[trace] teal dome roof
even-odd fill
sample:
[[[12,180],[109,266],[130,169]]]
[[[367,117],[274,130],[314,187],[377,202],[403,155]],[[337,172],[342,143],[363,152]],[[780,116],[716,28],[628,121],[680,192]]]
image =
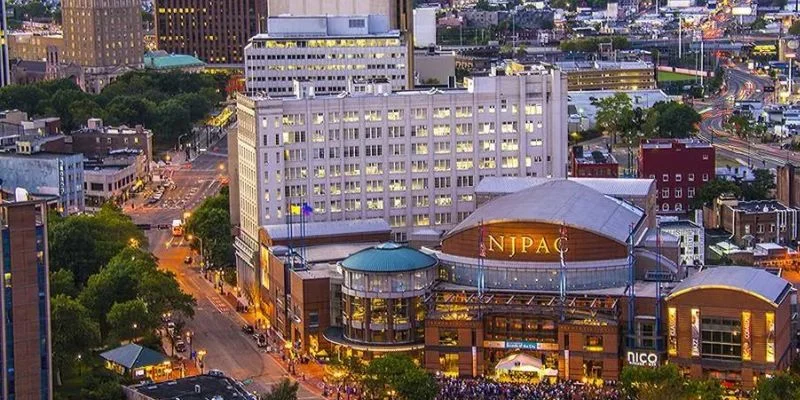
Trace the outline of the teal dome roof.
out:
[[[437,261],[436,259],[415,249],[411,248],[392,242],[386,242],[375,247],[362,250],[350,256],[341,262],[342,267],[348,270],[352,271],[374,273],[390,273],[411,271],[428,268],[436,265]]]

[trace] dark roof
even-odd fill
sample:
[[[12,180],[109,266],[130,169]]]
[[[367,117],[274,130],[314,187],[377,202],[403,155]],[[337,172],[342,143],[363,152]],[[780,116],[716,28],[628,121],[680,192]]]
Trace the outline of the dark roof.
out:
[[[145,347],[132,343],[101,353],[100,357],[129,369],[159,364],[169,359],[165,355]]]
[[[216,395],[225,400],[236,399],[253,399],[252,395],[248,394],[238,383],[227,377],[203,375],[198,375],[170,381],[153,384],[140,385],[133,387],[134,390],[155,400],[179,399],[184,400],[203,400],[214,399]],[[195,392],[196,385],[200,387],[200,393]]]
[[[786,280],[763,269],[750,267],[721,266],[706,269],[692,275],[678,284],[666,299],[668,300],[690,291],[705,289],[725,289],[743,292],[758,298],[776,307],[780,304],[792,288],[791,284]]]
[[[46,62],[42,61],[18,60],[12,64],[18,68],[23,68],[29,72],[36,72],[41,74],[45,74],[46,70]]]
[[[422,269],[435,266],[437,262],[436,259],[415,249],[403,246],[399,244],[391,242],[387,242],[374,247],[362,250],[352,255],[341,262],[342,267],[348,270],[355,271],[379,273],[387,273],[411,271]]]

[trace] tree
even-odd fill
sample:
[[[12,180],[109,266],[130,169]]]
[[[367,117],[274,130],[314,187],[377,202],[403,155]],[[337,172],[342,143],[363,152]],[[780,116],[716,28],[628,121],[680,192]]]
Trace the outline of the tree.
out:
[[[754,179],[752,182],[742,182],[742,197],[746,200],[764,200],[769,198],[771,190],[775,189],[774,175],[768,169],[753,169]]]
[[[412,359],[405,355],[397,355],[391,354],[371,361],[366,369],[364,380],[364,394],[366,399],[384,399],[386,392],[392,392],[395,398],[409,400],[433,400],[439,390],[433,376],[416,365]]]
[[[109,335],[119,341],[128,340],[132,340],[156,329],[159,324],[159,319],[161,314],[156,314],[148,310],[148,305],[141,299],[135,299],[127,301],[113,304],[110,309],[107,315],[107,322],[110,330]]]
[[[800,20],[795,20],[792,24],[790,28],[788,29],[788,33],[792,35],[800,35]]]
[[[723,179],[718,178],[708,182],[699,189],[696,195],[692,200],[691,207],[694,209],[700,209],[704,206],[710,206],[721,194],[730,194],[738,198],[741,194],[741,188],[734,183]]]
[[[620,379],[624,392],[629,396],[638,400],[686,400],[705,399],[709,400],[722,399],[723,392],[719,382],[711,379],[705,380],[688,379],[682,376],[677,366],[672,363],[654,368],[630,366],[623,367]]]
[[[596,101],[597,112],[596,113],[596,125],[607,134],[611,137],[612,143],[617,143],[618,136],[626,136],[632,129],[632,122],[634,118],[634,114],[630,97],[624,93],[620,92],[610,96]]]
[[[687,138],[698,131],[698,125],[701,121],[701,117],[690,105],[669,101],[671,102],[657,102],[647,111],[644,124],[644,128],[645,134],[649,137],[664,138]]]
[[[264,395],[260,396],[260,400],[296,400],[299,387],[299,383],[290,381],[288,378],[284,378],[271,388],[270,392]]]
[[[78,294],[73,275],[71,271],[64,269],[57,270],[50,273],[50,294],[52,297],[61,294],[74,298]]]
[[[753,30],[761,30],[766,28],[767,24],[766,20],[762,17],[757,17],[755,21],[754,22],[750,24],[750,29]]]
[[[63,294],[58,294],[51,299],[51,321],[53,360],[57,385],[61,386],[61,375],[75,364],[79,355],[88,357],[91,349],[99,344],[100,333],[98,324],[91,319],[89,311],[79,302]]]
[[[186,223],[186,230],[201,239],[203,244],[203,251],[213,265],[221,267],[232,265],[233,261],[233,242],[231,232],[229,205],[229,193],[225,191],[217,195],[206,199],[191,216]]]
[[[783,372],[777,374],[771,378],[767,378],[759,380],[753,398],[755,400],[800,400],[800,377],[796,374]]]
[[[326,366],[326,373],[328,378],[336,385],[342,387],[355,387],[363,381],[363,377],[366,365],[362,359],[354,356],[345,356],[340,358],[339,357],[332,359],[330,363]]]

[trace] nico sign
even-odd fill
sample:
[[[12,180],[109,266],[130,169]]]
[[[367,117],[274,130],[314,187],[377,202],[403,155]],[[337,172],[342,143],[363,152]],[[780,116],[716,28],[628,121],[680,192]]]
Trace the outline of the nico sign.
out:
[[[654,367],[658,366],[659,362],[659,358],[658,354],[646,352],[628,351],[627,354],[627,361],[629,365],[650,367]]]

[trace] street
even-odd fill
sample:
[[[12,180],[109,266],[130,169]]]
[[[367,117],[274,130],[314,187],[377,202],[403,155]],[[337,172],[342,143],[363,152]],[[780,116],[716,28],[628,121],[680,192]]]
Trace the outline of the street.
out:
[[[184,357],[191,351],[205,350],[204,370],[218,369],[236,380],[251,382],[245,386],[248,391],[262,393],[267,392],[271,385],[288,375],[285,369],[263,350],[257,347],[254,340],[242,332],[241,328],[246,322],[215,289],[212,283],[200,274],[199,267],[185,264],[184,260],[190,253],[190,249],[184,237],[173,237],[170,229],[160,230],[155,228],[159,224],[170,224],[172,220],[182,218],[184,212],[190,212],[202,203],[203,199],[217,193],[227,170],[227,142],[224,136],[221,140],[187,164],[179,163],[172,169],[171,176],[177,187],[165,192],[161,202],[151,206],[138,206],[133,209],[125,208],[136,224],[151,224],[154,228],[145,232],[149,241],[149,250],[158,258],[160,267],[175,274],[182,289],[193,296],[197,302],[194,319],[187,321],[186,328],[194,336]],[[298,399],[318,399],[319,397],[301,385],[298,395]],[[235,134],[235,126],[228,131]]]

